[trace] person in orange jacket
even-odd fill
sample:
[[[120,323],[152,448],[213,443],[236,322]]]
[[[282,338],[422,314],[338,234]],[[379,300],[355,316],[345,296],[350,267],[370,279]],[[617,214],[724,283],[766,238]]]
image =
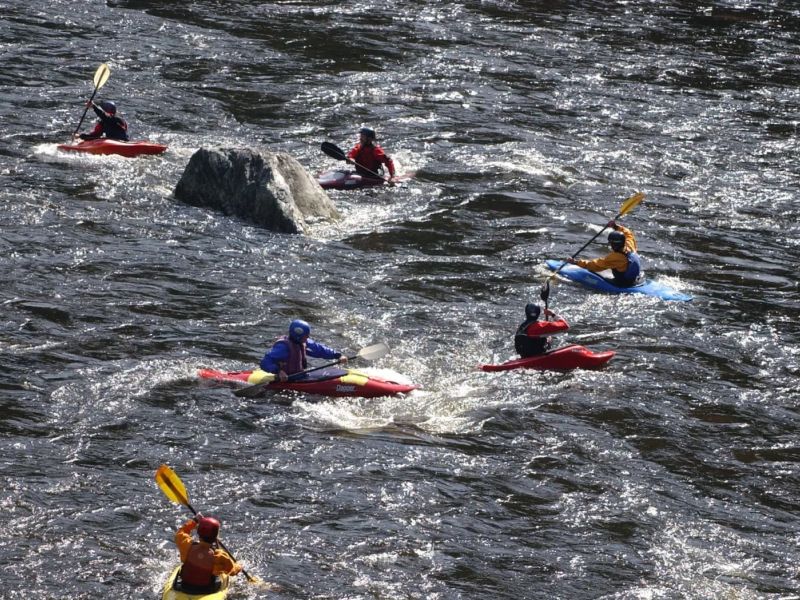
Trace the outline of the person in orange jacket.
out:
[[[544,314],[548,319],[544,321],[539,320],[541,312],[540,306],[534,303],[528,303],[525,308],[526,319],[518,328],[515,335],[515,348],[522,359],[546,353],[551,347],[552,340],[551,335],[568,331],[569,327],[568,323],[562,318],[549,309],[544,309]]]
[[[364,127],[359,130],[359,142],[347,153],[347,162],[355,165],[357,173],[363,177],[381,177],[379,169],[385,164],[389,174],[389,182],[390,184],[395,176],[395,167],[392,160],[376,142],[376,133],[372,128]]]
[[[637,241],[632,231],[612,220],[606,225],[614,230],[608,234],[608,243],[612,251],[605,256],[592,260],[587,260],[568,258],[566,261],[596,273],[608,269],[612,271],[613,279],[608,281],[619,287],[630,287],[639,283],[644,279],[644,272],[641,266],[641,260],[638,254]]]
[[[216,591],[220,584],[218,576],[222,574],[236,576],[243,568],[231,558],[229,554],[217,546],[217,539],[221,523],[216,518],[203,516],[199,512],[194,518],[188,521],[176,531],[175,540],[183,564],[179,575],[183,590],[192,590],[192,593],[203,593]],[[192,532],[196,527],[199,540],[193,541]]]

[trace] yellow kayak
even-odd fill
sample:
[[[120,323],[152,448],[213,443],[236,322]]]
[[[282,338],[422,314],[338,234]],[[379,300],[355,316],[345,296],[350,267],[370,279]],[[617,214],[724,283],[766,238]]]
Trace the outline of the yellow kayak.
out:
[[[175,588],[175,581],[182,565],[178,565],[171,574],[165,585],[162,600],[224,600],[227,595],[229,587],[229,575],[219,575],[220,587],[216,592],[200,593],[193,593]]]

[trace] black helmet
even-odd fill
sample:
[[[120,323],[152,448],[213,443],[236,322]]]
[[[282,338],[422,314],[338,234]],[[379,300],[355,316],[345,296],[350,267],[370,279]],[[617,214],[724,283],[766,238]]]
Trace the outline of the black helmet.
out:
[[[538,319],[539,315],[540,315],[541,309],[539,305],[534,303],[528,303],[525,308],[525,313],[527,318],[534,319]]]
[[[105,100],[100,103],[100,108],[105,112],[110,115],[115,115],[117,110],[114,102]]]
[[[376,139],[376,133],[374,129],[367,127],[362,127],[359,131],[359,133],[369,139],[374,140]]]
[[[616,231],[612,231],[608,236],[608,244],[615,250],[620,251],[624,248],[625,244],[625,236],[622,232]]]

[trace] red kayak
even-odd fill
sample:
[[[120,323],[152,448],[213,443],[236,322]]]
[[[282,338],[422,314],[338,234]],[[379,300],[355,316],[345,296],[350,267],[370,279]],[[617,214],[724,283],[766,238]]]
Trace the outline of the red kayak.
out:
[[[155,155],[163,153],[167,150],[167,146],[155,143],[144,141],[138,141],[130,142],[101,138],[99,139],[83,141],[77,144],[66,144],[58,145],[59,150],[74,152],[79,152],[100,155],[119,155],[131,158],[146,155]]]
[[[614,351],[595,352],[581,345],[570,345],[539,355],[507,361],[501,364],[488,364],[480,365],[479,369],[486,371],[502,371],[522,368],[544,370],[568,370],[577,368],[590,369],[600,367],[608,362],[615,355]]]
[[[395,382],[374,375],[363,373],[356,370],[335,367],[321,370],[306,379],[289,382],[274,382],[266,388],[265,392],[273,391],[292,390],[305,393],[336,397],[359,397],[370,398],[408,393],[420,386]],[[227,372],[210,369],[198,369],[198,378],[222,382],[246,383],[250,386],[272,380],[273,375],[260,370]]]

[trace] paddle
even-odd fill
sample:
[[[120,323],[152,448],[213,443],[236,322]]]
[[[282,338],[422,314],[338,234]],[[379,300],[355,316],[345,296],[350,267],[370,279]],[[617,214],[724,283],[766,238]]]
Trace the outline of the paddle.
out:
[[[355,355],[346,359],[350,361],[360,358],[367,360],[375,360],[387,354],[390,349],[385,343],[378,343],[364,348],[363,348]],[[259,393],[268,388],[274,381],[274,377],[269,381],[253,385],[234,391],[234,396],[249,398],[259,395]],[[339,364],[343,360],[340,358],[334,362],[302,371],[289,376],[288,381],[300,379],[302,375]]]
[[[545,307],[545,316],[547,319],[548,303],[550,292],[550,282],[548,278],[545,282],[540,291],[540,298],[544,301]]]
[[[95,88],[90,98],[72,137],[74,138],[77,134],[88,111],[89,105],[93,100],[97,92],[107,81],[110,75],[110,70],[107,64],[104,63],[99,66],[94,75],[94,79],[93,80]]]
[[[186,506],[194,515],[199,514],[190,503],[184,484],[173,470],[164,463],[156,470],[155,479],[159,487],[170,501]],[[246,570],[241,569],[249,582],[254,583],[264,584],[264,581],[256,577],[250,575]],[[229,555],[232,560],[236,561],[232,554],[219,538],[216,543]]]
[[[323,142],[321,145],[321,150],[327,155],[336,160],[346,161],[349,160],[343,150],[331,142]],[[386,178],[375,172],[354,161],[352,161],[355,165],[360,167],[371,174],[387,183],[392,183],[391,178]]]
[[[628,213],[641,203],[645,196],[643,192],[638,192],[625,200],[621,206],[618,214],[613,219],[615,221]],[[598,237],[607,229],[608,225],[607,224],[599,231],[585,244],[576,252],[570,258],[574,259],[593,242]],[[554,278],[563,267],[568,263],[565,261],[547,278],[546,282],[548,285],[548,297],[549,295],[549,281]]]

